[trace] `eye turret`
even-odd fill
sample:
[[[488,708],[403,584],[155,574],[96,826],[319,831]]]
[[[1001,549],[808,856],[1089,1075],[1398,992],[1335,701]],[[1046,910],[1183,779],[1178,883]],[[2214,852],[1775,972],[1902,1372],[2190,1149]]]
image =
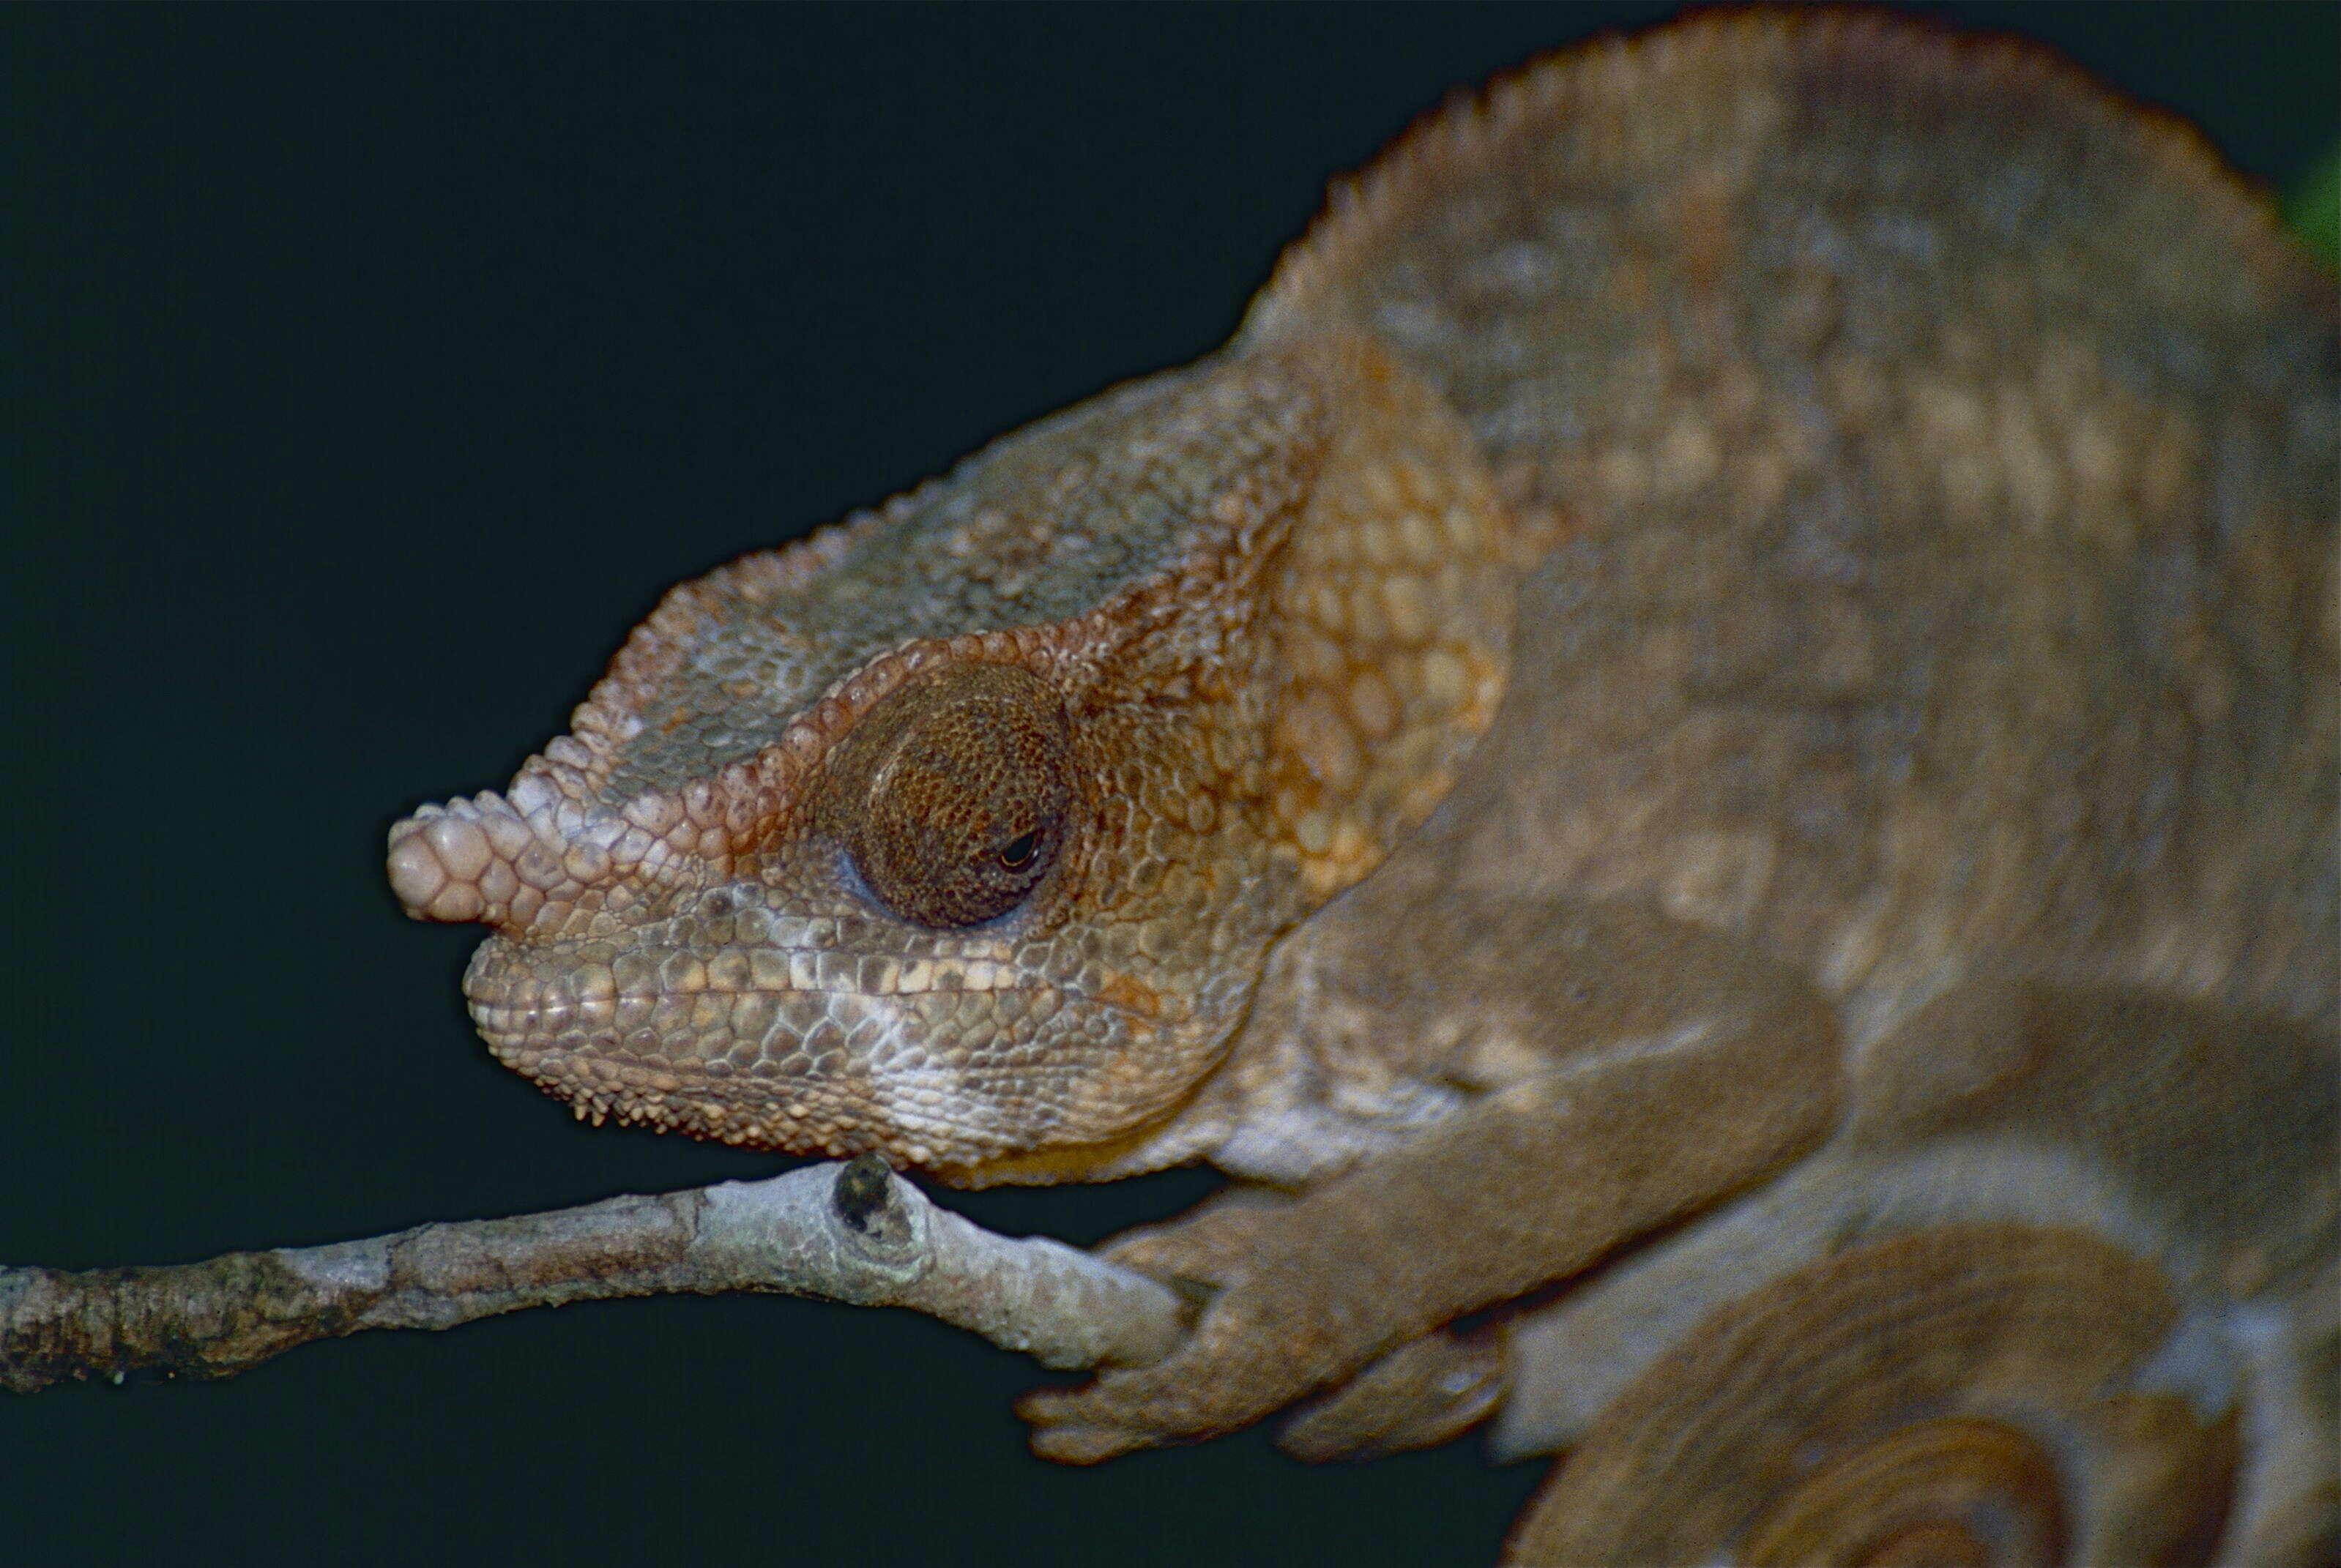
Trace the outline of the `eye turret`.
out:
[[[843,846],[868,889],[888,910],[915,925],[959,928],[998,918],[1021,905],[1054,866],[1074,809],[1069,722],[1058,694],[1036,675],[1009,665],[960,663],[912,681],[875,707],[838,747],[825,789],[822,824]]]

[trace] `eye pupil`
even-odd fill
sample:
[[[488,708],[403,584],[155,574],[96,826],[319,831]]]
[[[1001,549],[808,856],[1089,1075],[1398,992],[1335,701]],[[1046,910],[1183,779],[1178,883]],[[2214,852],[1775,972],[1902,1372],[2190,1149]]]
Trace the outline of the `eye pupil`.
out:
[[[1019,870],[1029,864],[1037,849],[1039,834],[1037,829],[1027,831],[1002,847],[999,851],[998,858],[1002,867],[1011,871]]]

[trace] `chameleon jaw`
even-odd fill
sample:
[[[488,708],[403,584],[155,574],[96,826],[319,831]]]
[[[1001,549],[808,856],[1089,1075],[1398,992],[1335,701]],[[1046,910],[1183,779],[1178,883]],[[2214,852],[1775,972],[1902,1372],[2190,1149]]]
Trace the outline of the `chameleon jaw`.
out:
[[[843,1155],[878,1146],[918,1165],[979,1128],[954,1133],[940,1113],[951,1100],[953,1070],[964,1053],[916,1043],[941,997],[902,997],[862,989],[861,963],[813,950],[765,948],[702,958],[687,947],[641,949],[601,961],[600,954],[534,955],[493,938],[476,955],[463,983],[474,1021],[498,1058],[571,1104],[581,1118],[642,1124],[762,1148]],[[977,959],[953,978],[988,984],[993,966]]]
[[[1178,1098],[1225,1032],[1200,1018],[1151,1018],[1104,997],[1137,993],[1140,983],[1091,961],[1069,975],[1065,953],[1011,934],[909,933],[890,953],[842,949],[840,932],[866,944],[872,921],[784,914],[737,884],[702,898],[650,941],[539,944],[493,937],[476,954],[463,982],[474,1020],[496,1057],[595,1123],[609,1119],[779,1152],[842,1156],[875,1149],[899,1163],[965,1170],[1037,1146],[1093,1143]],[[721,946],[698,938],[721,920],[732,934]]]

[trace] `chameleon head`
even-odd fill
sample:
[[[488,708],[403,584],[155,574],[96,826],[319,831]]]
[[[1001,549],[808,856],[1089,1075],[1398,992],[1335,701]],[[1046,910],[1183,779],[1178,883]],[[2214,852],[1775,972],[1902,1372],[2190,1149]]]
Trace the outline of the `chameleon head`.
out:
[[[424,808],[391,830],[389,876],[411,915],[492,926],[464,979],[473,1015],[496,1056],[597,1121],[606,1116],[787,1152],[877,1152],[966,1181],[1059,1178],[1118,1159],[1209,1073],[1242,1010],[1265,946],[1324,891],[1327,830],[1302,831],[1289,730],[1295,683],[1275,604],[1295,531],[1325,500],[1328,460],[1339,461],[1319,364],[1257,354],[1132,384],[999,442],[941,480],[796,546],[749,557],[673,590],[622,650],[563,736],[524,764],[509,789]],[[1445,729],[1486,722],[1449,702]]]

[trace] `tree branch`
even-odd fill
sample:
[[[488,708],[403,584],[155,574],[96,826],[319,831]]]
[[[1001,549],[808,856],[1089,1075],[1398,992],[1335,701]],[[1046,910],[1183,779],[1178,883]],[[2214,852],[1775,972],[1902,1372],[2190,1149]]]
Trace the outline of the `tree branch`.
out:
[[[375,1328],[443,1329],[494,1314],[588,1299],[666,1293],[771,1292],[919,1309],[1058,1368],[1145,1364],[1164,1355],[1184,1332],[1185,1306],[1157,1281],[1046,1238],[1007,1239],[935,1206],[872,1156],[849,1163],[806,1167],[774,1177],[493,1220],[427,1225],[393,1235],[320,1246],[234,1253],[189,1265],[73,1271],[0,1266],[0,1386],[28,1394],[63,1377],[115,1376],[143,1367],[226,1377],[303,1343]]]

